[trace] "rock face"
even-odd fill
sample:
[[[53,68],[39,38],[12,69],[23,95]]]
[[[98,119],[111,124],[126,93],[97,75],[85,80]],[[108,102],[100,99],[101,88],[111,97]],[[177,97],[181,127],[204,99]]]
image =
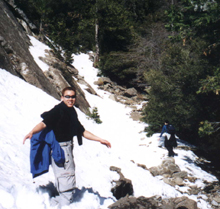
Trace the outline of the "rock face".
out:
[[[44,90],[44,91],[58,99],[59,96],[54,87],[48,80],[44,75],[42,71],[35,62],[32,56],[29,51],[29,47],[31,44],[29,39],[27,35],[22,27],[14,16],[9,7],[3,0],[0,0],[0,43],[0,68],[5,69],[11,73],[22,78],[29,83]]]
[[[66,65],[66,64],[55,57],[52,51],[51,51],[46,50],[46,57],[41,57],[39,58],[49,66],[49,70],[44,72],[44,75],[49,79],[50,83],[54,85],[59,95],[61,95],[61,90],[67,86],[74,86],[76,89],[77,93],[77,97],[75,106],[79,108],[80,110],[86,114],[89,114],[89,108],[90,106],[88,102],[85,97],[84,93],[78,84],[78,82],[84,83],[83,84],[90,90],[89,93],[96,95],[98,95],[97,94],[91,86],[82,78],[78,75],[78,70],[71,66]]]
[[[82,81],[86,85],[89,92],[97,95],[95,91],[89,85],[84,79],[79,77],[77,69],[72,66],[68,66],[63,62],[56,58],[55,57],[52,52],[47,51],[47,57],[41,57],[42,61],[49,65],[49,71],[43,72],[35,62],[29,50],[31,43],[29,38],[27,34],[35,36],[33,32],[37,30],[28,20],[24,13],[13,5],[15,3],[11,0],[8,0],[8,5],[4,0],[0,0],[0,46],[0,68],[4,69],[17,76],[23,79],[29,83],[43,90],[52,96],[59,100],[60,98],[62,89],[67,86],[74,86],[77,91],[77,96],[76,105],[80,110],[86,114],[89,114],[89,110],[90,106],[76,80],[80,80],[82,84]],[[14,16],[14,14],[18,17],[23,19],[19,19]]]

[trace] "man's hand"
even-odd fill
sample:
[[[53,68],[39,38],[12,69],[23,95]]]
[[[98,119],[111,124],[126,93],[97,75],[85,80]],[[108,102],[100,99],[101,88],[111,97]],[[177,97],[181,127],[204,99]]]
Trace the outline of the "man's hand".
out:
[[[99,141],[101,142],[100,143],[107,146],[109,148],[111,148],[111,143],[108,141],[103,139]]]
[[[30,133],[25,136],[23,140],[23,145],[28,138],[31,139],[33,135],[34,134],[39,132],[45,128],[46,128],[46,125],[42,122],[40,122],[40,123],[36,125]]]
[[[27,139],[31,139],[33,135],[31,131],[30,133],[25,136],[23,140],[23,144],[25,144],[25,142]]]
[[[109,148],[111,148],[111,145],[109,141],[108,143],[108,141],[96,136],[90,132],[86,130],[83,132],[83,137],[85,137],[87,139],[99,142],[104,145],[105,145]]]

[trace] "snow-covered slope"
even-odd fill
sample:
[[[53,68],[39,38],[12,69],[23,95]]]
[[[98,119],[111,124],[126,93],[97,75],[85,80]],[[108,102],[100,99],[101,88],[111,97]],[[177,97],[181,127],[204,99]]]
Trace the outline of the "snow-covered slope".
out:
[[[132,181],[135,196],[144,196],[149,197],[155,195],[159,195],[163,197],[175,197],[183,195],[174,188],[165,183],[158,177],[153,177],[150,172],[137,166],[137,163],[144,164],[148,167],[158,166],[167,155],[167,151],[157,147],[157,139],[160,134],[155,134],[151,138],[147,138],[143,132],[145,124],[133,121],[129,116],[131,109],[108,98],[110,94],[99,89],[92,83],[97,79],[97,69],[93,68],[89,56],[85,54],[75,55],[73,65],[79,70],[79,74],[85,77],[85,79],[97,92],[99,96],[94,96],[85,91],[86,97],[92,107],[97,107],[102,124],[97,124],[87,118],[81,111],[77,109],[79,119],[86,129],[97,135],[110,141],[112,145],[111,150],[101,144],[84,139],[83,146],[78,146],[77,141],[74,146],[74,154],[76,165],[76,179],[78,189],[84,191],[82,199],[65,208],[95,209],[104,208],[116,201],[111,192],[113,185],[112,180],[118,180],[119,176],[116,172],[110,171],[110,166],[120,167],[124,176]],[[22,142],[24,137],[37,123],[41,121],[40,114],[45,111],[50,109],[59,102],[41,90],[12,75],[3,69],[0,69],[0,113],[1,117],[0,124],[0,209],[18,209],[51,208],[49,202],[49,195],[41,190],[39,190],[39,185],[46,185],[54,180],[53,172],[51,170],[47,173],[33,180],[30,172],[29,157],[30,144],[28,140],[23,146]],[[178,155],[175,159],[176,163],[181,169],[186,171],[199,179],[195,184],[202,187],[203,185],[202,180],[215,181],[216,178],[202,170],[193,163],[196,158],[195,154],[191,151],[180,150],[176,150]],[[200,200],[195,196],[188,196],[198,202],[198,206],[205,209],[209,207],[206,202]],[[37,50],[31,49],[33,56],[37,57],[36,53],[43,54],[39,46]],[[38,46],[38,41],[32,38],[34,47]],[[187,159],[191,159],[191,164]],[[181,188],[185,190],[188,188]]]

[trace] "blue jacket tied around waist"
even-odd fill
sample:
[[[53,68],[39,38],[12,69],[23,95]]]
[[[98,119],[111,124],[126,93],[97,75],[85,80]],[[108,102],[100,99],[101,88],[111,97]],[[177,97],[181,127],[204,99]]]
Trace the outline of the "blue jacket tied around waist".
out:
[[[53,130],[48,130],[50,129],[46,128],[40,132],[33,135],[31,139],[31,146],[30,157],[31,171],[33,178],[38,176],[49,171],[49,166],[51,163],[51,155],[56,163],[64,163],[65,161],[65,157],[63,149],[61,147],[57,141],[54,134]],[[52,155],[51,153],[52,150]]]

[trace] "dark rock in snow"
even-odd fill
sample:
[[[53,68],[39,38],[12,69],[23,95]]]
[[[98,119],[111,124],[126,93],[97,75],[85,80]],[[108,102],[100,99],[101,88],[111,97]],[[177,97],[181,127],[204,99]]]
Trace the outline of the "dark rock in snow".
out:
[[[117,183],[116,184],[111,190],[113,194],[116,198],[117,199],[119,199],[128,195],[133,195],[133,186],[131,180],[125,178],[123,174],[121,173],[121,169],[113,166],[111,166],[110,170],[115,171],[119,174],[120,177],[119,180],[113,182]]]

